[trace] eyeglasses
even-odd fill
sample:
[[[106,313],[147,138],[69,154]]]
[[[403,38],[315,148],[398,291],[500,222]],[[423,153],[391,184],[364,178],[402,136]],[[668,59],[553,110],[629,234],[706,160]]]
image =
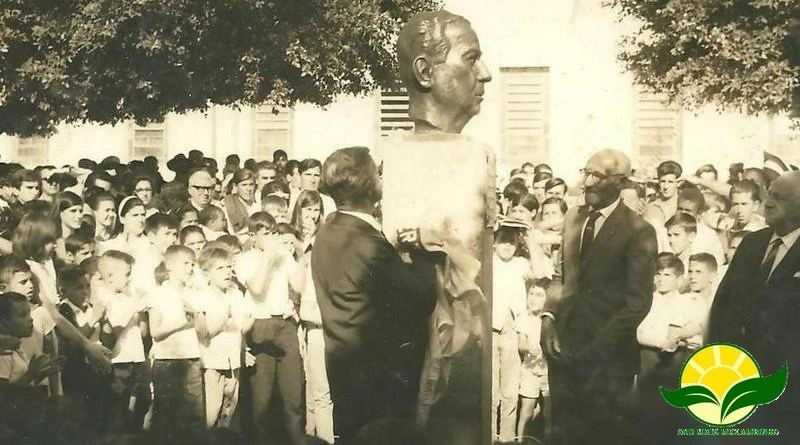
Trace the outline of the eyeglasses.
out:
[[[203,186],[193,185],[189,185],[189,187],[193,188],[201,192],[211,193],[213,191],[214,187],[215,186]]]

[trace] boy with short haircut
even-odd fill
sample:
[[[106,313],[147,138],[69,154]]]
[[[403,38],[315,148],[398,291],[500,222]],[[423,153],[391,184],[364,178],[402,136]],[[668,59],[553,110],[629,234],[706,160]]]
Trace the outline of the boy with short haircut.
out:
[[[145,224],[144,233],[150,241],[152,245],[156,247],[159,253],[163,255],[168,247],[177,243],[178,237],[178,231],[179,223],[174,216],[162,213],[156,213],[146,219]],[[160,264],[160,259],[156,264]]]
[[[97,296],[97,304],[106,306],[106,318],[114,339],[112,363],[111,404],[109,415],[110,430],[114,433],[135,433],[141,429],[144,411],[149,404],[150,393],[147,375],[143,337],[147,335],[147,323],[143,313],[146,309],[146,303],[130,291],[131,272],[134,258],[124,252],[109,250],[104,253],[99,260],[98,267],[102,280],[102,290]],[[130,411],[131,399],[134,399],[135,409]]]
[[[77,266],[84,260],[94,255],[95,242],[93,237],[84,232],[79,230],[74,232],[65,239],[65,249],[66,253],[65,262],[66,265]]]
[[[686,264],[692,251],[692,244],[696,238],[697,230],[697,220],[692,216],[685,213],[678,213],[668,219],[665,225],[667,232],[669,246],[671,250],[678,258],[682,264]]]
[[[63,361],[55,356],[47,354],[41,354],[29,357],[21,347],[6,354],[0,355],[0,383],[8,383],[21,386],[36,386],[44,379],[59,372]],[[5,292],[0,295],[0,334],[22,340],[31,336],[34,330],[33,321],[31,315],[30,306],[26,297],[16,292]]]
[[[288,214],[289,210],[286,200],[276,195],[269,195],[262,200],[261,205],[262,210],[272,216],[276,223],[288,223],[289,219]]]
[[[227,233],[227,218],[224,211],[220,208],[213,205],[209,205],[200,212],[198,216],[198,221],[203,231],[205,236],[208,241],[213,241]]]
[[[757,213],[761,204],[759,187],[753,180],[743,180],[733,183],[730,190],[731,212],[734,218],[734,223],[730,230],[731,233],[743,231],[753,232],[766,227],[765,219]]]
[[[148,242],[147,248],[141,249],[133,266],[132,274],[135,291],[141,296],[148,297],[157,287],[155,276],[155,269],[163,260],[164,253],[168,247],[177,243],[178,239],[178,229],[179,223],[174,216],[162,213],[156,213],[146,218],[144,232]]]
[[[225,247],[215,247],[210,244],[201,252],[199,263],[209,287],[195,295],[196,306],[206,313],[207,323],[201,345],[201,357],[204,370],[204,381],[206,408],[206,424],[208,428],[221,427],[225,428],[230,426],[231,418],[238,404],[239,378],[243,343],[242,338],[243,332],[248,330],[252,321],[246,314],[244,306],[244,296],[233,281],[233,256]]]
[[[166,442],[181,443],[187,440],[187,435],[203,428],[206,422],[204,418],[202,372],[200,360],[200,344],[197,333],[207,336],[207,313],[199,309],[192,299],[192,283],[195,265],[195,256],[191,249],[184,246],[175,245],[168,248],[164,256],[164,261],[158,269],[165,269],[165,280],[160,284],[152,298],[149,311],[150,331],[153,342],[151,353],[153,361],[152,369],[153,389],[153,420],[152,427],[157,436]]]
[[[33,321],[33,329],[31,334],[20,338],[20,350],[29,358],[45,354],[56,357],[58,353],[55,331],[56,323],[46,308],[42,306],[35,289],[34,279],[30,267],[26,261],[14,255],[8,255],[0,259],[0,292],[11,292],[21,294],[27,299],[30,309],[30,315]],[[36,385],[44,387],[49,395],[53,396],[60,395],[60,378],[57,372],[49,375],[47,379],[36,382]]]
[[[269,436],[265,422],[272,398],[273,388],[278,381],[277,388],[281,394],[286,429],[292,442],[303,443],[302,419],[303,411],[302,391],[304,382],[302,360],[300,356],[297,329],[298,320],[295,303],[290,297],[290,287],[296,292],[302,292],[302,279],[296,280],[292,277],[304,277],[305,268],[294,260],[297,238],[291,234],[291,227],[283,223],[282,235],[275,235],[279,228],[272,217],[264,211],[251,215],[248,225],[253,236],[253,248],[241,255],[236,265],[236,276],[247,286],[246,303],[254,322],[247,335],[247,343],[255,357],[255,370],[249,381],[251,389],[252,411],[256,440],[266,440]]]

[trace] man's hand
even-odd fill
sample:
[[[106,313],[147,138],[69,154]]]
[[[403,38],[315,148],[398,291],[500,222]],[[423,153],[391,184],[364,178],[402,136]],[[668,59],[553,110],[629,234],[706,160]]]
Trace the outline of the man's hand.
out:
[[[561,353],[560,340],[559,340],[554,321],[547,317],[542,317],[541,336],[540,345],[545,356],[548,361],[558,361],[561,357]]]
[[[92,366],[98,371],[104,374],[107,374],[111,372],[111,363],[110,358],[113,354],[111,350],[99,344],[93,343],[88,343],[85,351],[86,357]]]
[[[21,342],[20,338],[0,334],[0,355],[5,355],[9,354],[15,350],[19,348]]]

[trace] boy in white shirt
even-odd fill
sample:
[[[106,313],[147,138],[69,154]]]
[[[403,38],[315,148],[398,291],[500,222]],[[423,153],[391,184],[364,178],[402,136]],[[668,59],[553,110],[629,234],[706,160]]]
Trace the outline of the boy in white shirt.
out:
[[[689,288],[690,292],[686,295],[693,301],[691,305],[686,304],[687,318],[696,322],[702,326],[704,331],[696,337],[691,339],[688,343],[690,346],[695,345],[699,347],[702,343],[703,335],[707,326],[707,319],[713,299],[715,295],[717,282],[717,263],[713,255],[707,253],[693,254],[689,260],[688,274]]]
[[[107,324],[111,329],[114,340],[112,360],[113,375],[111,384],[112,396],[110,417],[111,433],[134,433],[141,430],[144,410],[149,405],[150,395],[145,356],[143,337],[147,335],[147,322],[143,314],[146,309],[144,301],[130,291],[131,272],[134,258],[124,252],[109,250],[104,253],[99,260],[98,267],[102,280],[102,289],[97,295],[99,305],[106,307]]]
[[[244,306],[244,297],[233,281],[233,257],[229,251],[223,248],[211,246],[203,249],[199,259],[200,268],[204,273],[208,287],[197,293],[195,300],[196,306],[206,313],[207,322],[205,335],[201,339],[201,356],[204,372],[206,424],[209,428],[230,426],[231,417],[237,407],[239,387],[239,374],[243,349],[242,335],[244,331],[248,330],[253,321],[246,313]]]
[[[257,442],[269,440],[265,417],[271,403],[273,388],[277,381],[283,406],[285,426],[291,443],[303,444],[304,438],[302,419],[304,411],[302,395],[304,382],[302,359],[299,352],[298,325],[295,303],[291,298],[290,289],[301,293],[305,269],[293,259],[298,241],[289,224],[275,225],[274,219],[265,212],[258,212],[250,216],[249,227],[254,236],[253,249],[242,254],[236,265],[237,276],[247,287],[246,300],[254,322],[247,335],[247,343],[255,357],[255,369],[250,381],[254,427]]]
[[[48,376],[53,375],[59,372],[64,360],[47,354],[42,354],[34,356],[29,356],[20,348],[19,348],[6,354],[0,355],[0,383],[7,383],[25,386],[35,386]],[[30,337],[34,330],[33,321],[27,299],[22,295],[14,292],[0,293],[0,334],[14,338],[23,339]]]
[[[157,436],[166,442],[181,443],[188,440],[190,436],[205,426],[202,374],[199,335],[207,336],[207,312],[198,309],[192,298],[193,291],[189,287],[192,282],[195,265],[194,253],[187,246],[172,245],[166,250],[161,268],[166,270],[166,278],[158,287],[150,300],[149,319],[153,345],[151,350],[153,390],[153,408],[152,427]]]

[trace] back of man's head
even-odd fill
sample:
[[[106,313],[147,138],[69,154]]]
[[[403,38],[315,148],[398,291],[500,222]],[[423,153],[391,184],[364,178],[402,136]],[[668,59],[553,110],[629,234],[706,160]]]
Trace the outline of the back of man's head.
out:
[[[365,207],[376,204],[380,199],[380,188],[376,165],[369,153],[369,149],[365,147],[354,146],[337,150],[326,159],[322,167],[320,187],[320,191],[331,196],[338,207],[349,206]]]

